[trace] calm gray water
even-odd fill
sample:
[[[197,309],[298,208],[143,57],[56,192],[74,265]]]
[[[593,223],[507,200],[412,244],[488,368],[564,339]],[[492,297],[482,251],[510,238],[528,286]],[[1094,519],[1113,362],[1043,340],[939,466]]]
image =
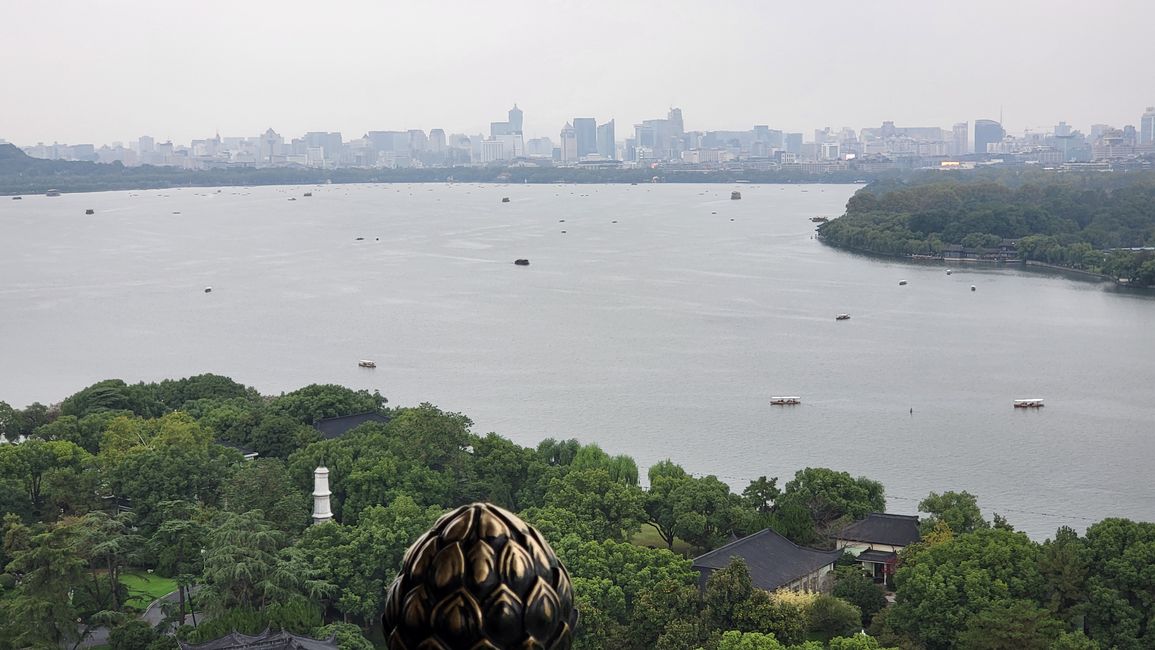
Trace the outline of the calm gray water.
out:
[[[813,241],[811,215],[838,216],[854,186],[741,186],[742,201],[729,201],[730,185],[355,186],[195,189],[0,199],[0,399],[16,405],[54,402],[99,379],[119,377],[133,383],[214,371],[273,394],[318,381],[379,390],[397,405],[427,401],[472,417],[479,432],[494,431],[527,445],[549,436],[595,441],[613,453],[631,453],[643,468],[667,456],[694,472],[718,474],[739,489],[759,474],[788,478],[802,466],[826,466],[882,480],[893,512],[912,512],[929,490],[966,490],[1040,540],[1061,525],[1083,526],[1110,515],[1155,520],[1155,340],[1155,300],[1095,283],[1024,271],[920,266],[847,254]],[[1013,398],[1044,397],[1048,405],[1038,413],[1012,409]],[[769,395],[802,395],[801,407],[770,407]],[[362,357],[378,362],[375,371],[356,367]]]

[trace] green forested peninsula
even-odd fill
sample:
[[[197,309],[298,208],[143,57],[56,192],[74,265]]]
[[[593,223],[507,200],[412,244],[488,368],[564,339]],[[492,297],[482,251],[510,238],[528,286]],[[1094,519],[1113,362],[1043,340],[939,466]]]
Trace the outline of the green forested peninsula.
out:
[[[1036,261],[1097,273],[1142,285],[1155,285],[1155,252],[1128,249],[1155,247],[1155,175],[1147,172],[1082,174],[1032,170],[1028,171],[976,172],[968,175],[933,173],[875,183],[860,190],[848,201],[846,214],[819,227],[820,240],[834,246],[881,255]]]
[[[574,440],[547,440],[527,448],[494,434],[475,434],[467,417],[428,405],[390,409],[380,394],[316,384],[271,398],[222,376],[203,375],[153,384],[101,381],[54,405],[0,406],[0,539],[0,649],[74,647],[97,629],[109,632],[108,646],[118,650],[173,650],[177,642],[139,617],[150,600],[173,591],[161,610],[178,638],[201,643],[235,630],[254,634],[268,627],[321,638],[335,633],[342,649],[381,647],[384,595],[407,547],[445,511],[481,499],[515,511],[540,529],[569,570],[581,618],[574,647],[637,650],[841,650],[989,648],[1059,650],[1155,647],[1155,525],[1111,518],[1092,525],[1083,537],[1064,527],[1040,545],[996,514],[989,522],[967,492],[932,493],[920,504],[922,541],[904,549],[888,582],[894,605],[853,560],[841,559],[825,594],[770,593],[753,587],[747,566],[738,560],[713,574],[702,590],[689,558],[769,526],[799,544],[831,548],[830,533],[886,507],[885,490],[879,482],[824,468],[802,468],[780,488],[777,478],[758,477],[738,493],[714,476],[693,476],[670,460],[647,469],[648,487],[641,487],[635,461]],[[313,470],[321,464],[329,467],[335,522],[309,525]],[[312,424],[320,419],[365,413],[384,416],[337,437],[324,438]],[[237,446],[260,452],[257,460],[245,460]]]

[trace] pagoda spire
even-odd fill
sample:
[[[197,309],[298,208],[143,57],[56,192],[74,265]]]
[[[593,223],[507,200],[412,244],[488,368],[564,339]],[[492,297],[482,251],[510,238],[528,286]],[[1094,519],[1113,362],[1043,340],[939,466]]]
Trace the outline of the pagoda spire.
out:
[[[319,524],[333,520],[333,515],[330,504],[330,498],[331,494],[328,481],[329,471],[326,467],[320,466],[315,469],[314,476],[314,488],[313,495],[314,501],[312,518],[314,524]]]

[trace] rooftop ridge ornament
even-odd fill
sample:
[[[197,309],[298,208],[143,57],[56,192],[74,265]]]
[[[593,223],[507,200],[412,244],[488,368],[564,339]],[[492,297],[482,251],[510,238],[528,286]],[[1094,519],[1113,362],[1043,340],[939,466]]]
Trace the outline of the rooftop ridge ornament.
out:
[[[444,515],[406,551],[400,573],[387,591],[383,620],[389,650],[569,650],[578,617],[568,572],[539,532],[514,514],[488,503],[473,503]]]

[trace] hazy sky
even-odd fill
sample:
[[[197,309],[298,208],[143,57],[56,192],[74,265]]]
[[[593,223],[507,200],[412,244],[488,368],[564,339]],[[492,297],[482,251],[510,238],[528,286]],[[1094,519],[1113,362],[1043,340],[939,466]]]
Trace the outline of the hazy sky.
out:
[[[1152,59],[1155,0],[822,0],[508,1],[86,0],[0,0],[0,137],[19,144],[131,141],[143,133],[181,143],[213,135],[256,135],[270,126],[289,139],[311,130],[337,130],[348,140],[369,131],[443,128],[448,132],[484,133],[515,101],[524,111],[527,136],[556,136],[565,121],[577,115],[616,120],[619,140],[640,120],[664,116],[669,106],[682,107],[687,130],[746,129],[757,123],[810,135],[815,127],[874,126],[891,119],[901,126],[950,126],[955,122],[998,117],[1001,106],[1009,132],[1048,128],[1061,119],[1085,131],[1091,123],[1136,124],[1146,106],[1155,104],[1155,66]]]

